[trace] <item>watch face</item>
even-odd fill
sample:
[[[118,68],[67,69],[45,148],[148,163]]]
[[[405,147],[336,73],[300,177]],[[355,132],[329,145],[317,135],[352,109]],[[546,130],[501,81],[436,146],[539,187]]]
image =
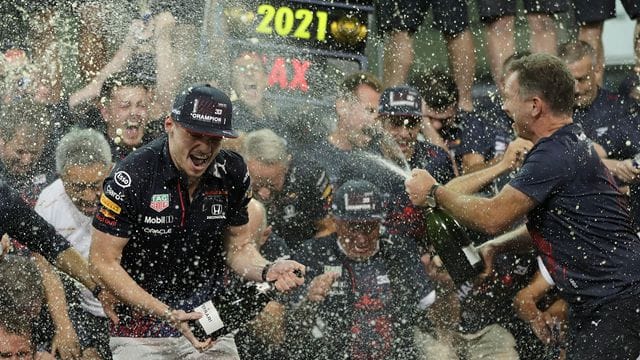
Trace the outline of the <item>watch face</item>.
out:
[[[426,201],[427,205],[430,207],[435,208],[437,204],[436,205],[436,200],[435,198],[431,196],[427,196]]]

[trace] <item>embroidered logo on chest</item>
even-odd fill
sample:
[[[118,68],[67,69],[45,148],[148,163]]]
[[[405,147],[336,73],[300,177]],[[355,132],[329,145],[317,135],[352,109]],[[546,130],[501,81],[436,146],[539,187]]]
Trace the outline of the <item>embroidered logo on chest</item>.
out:
[[[150,208],[156,211],[157,212],[161,212],[167,208],[169,207],[169,194],[154,194],[152,197],[150,204]]]

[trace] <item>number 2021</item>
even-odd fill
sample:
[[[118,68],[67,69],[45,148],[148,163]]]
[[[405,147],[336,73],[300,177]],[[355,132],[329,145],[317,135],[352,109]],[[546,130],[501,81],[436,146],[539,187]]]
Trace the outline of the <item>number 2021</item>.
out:
[[[264,16],[256,29],[257,33],[272,34],[274,29],[279,36],[285,37],[290,36],[301,39],[311,39],[311,34],[309,28],[313,21],[315,16],[317,23],[315,40],[324,41],[326,36],[328,13],[323,11],[318,11],[314,12],[307,9],[298,9],[294,10],[288,7],[280,7],[276,9],[273,5],[263,4],[258,7],[257,13]],[[295,20],[299,20],[294,30]]]

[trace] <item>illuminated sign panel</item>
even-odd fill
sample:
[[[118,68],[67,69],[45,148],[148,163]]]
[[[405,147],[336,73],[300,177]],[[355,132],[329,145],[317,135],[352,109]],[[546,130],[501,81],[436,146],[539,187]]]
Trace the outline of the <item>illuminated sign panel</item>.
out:
[[[324,50],[363,53],[365,48],[369,22],[369,16],[373,11],[373,6],[369,4],[352,4],[341,2],[311,1],[290,1],[277,0],[269,2],[260,1],[242,5],[230,5],[225,10],[229,32],[239,38],[252,38],[289,44],[293,46],[300,46]]]

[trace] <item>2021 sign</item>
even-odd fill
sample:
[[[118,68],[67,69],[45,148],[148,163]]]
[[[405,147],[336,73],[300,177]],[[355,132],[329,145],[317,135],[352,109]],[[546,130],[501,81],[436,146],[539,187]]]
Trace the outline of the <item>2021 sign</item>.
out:
[[[325,41],[326,37],[328,20],[328,13],[325,11],[314,11],[307,9],[293,9],[286,6],[282,6],[277,8],[272,5],[266,4],[258,5],[257,14],[262,16],[261,20],[256,29],[256,32],[269,35],[273,34],[273,32],[282,37],[292,37],[297,39],[308,40]]]

